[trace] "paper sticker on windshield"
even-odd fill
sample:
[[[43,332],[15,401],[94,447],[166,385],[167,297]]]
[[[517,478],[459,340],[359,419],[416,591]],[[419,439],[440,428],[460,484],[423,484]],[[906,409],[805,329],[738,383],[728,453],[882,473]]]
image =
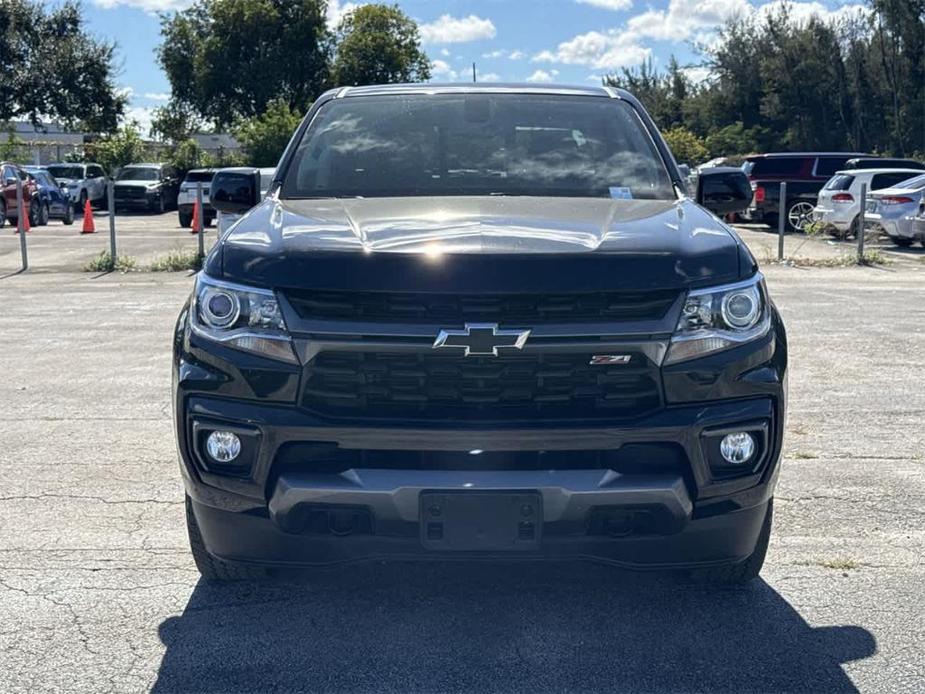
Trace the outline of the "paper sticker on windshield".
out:
[[[630,187],[609,187],[610,194],[611,198],[616,199],[632,199],[633,197]]]

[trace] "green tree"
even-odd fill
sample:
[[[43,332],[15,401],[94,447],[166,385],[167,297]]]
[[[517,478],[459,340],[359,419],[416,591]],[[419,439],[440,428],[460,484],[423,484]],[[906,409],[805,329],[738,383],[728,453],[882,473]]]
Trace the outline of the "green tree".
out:
[[[242,145],[246,158],[251,165],[261,167],[270,167],[276,165],[290,139],[300,122],[301,116],[298,110],[293,110],[285,100],[271,101],[264,114],[240,121],[234,128],[234,135]]]
[[[357,85],[424,81],[430,77],[430,61],[421,48],[417,24],[403,13],[397,6],[376,4],[360,6],[349,13],[342,21],[338,30],[336,54],[332,70],[333,82],[338,85]]]
[[[251,118],[266,111],[271,101],[282,100],[293,111],[303,110],[328,84],[331,47],[331,37],[326,25],[324,0],[199,0],[186,10],[161,17],[162,42],[158,50],[158,59],[171,85],[173,99],[204,119],[222,127],[242,118]]]
[[[689,130],[683,127],[676,127],[665,131],[663,135],[677,162],[692,165],[696,165],[708,159],[708,151],[702,139]]]
[[[78,4],[69,1],[57,7],[50,7],[38,0],[1,0],[0,5],[0,58],[3,76],[0,80],[0,122],[23,118],[36,122],[41,118],[51,118],[69,125],[79,125],[95,132],[109,132],[114,130],[125,109],[126,97],[119,92],[115,83],[116,66],[114,44],[96,39],[84,27],[84,14]]]
[[[155,108],[152,117],[150,133],[153,138],[168,142],[179,143],[188,139],[190,135],[200,130],[203,126],[203,122],[186,103],[175,100],[172,100],[165,106]]]
[[[712,132],[705,138],[705,145],[711,157],[742,155],[759,152],[760,146],[761,132],[758,126],[746,130],[741,120]]]
[[[139,127],[135,121],[121,127],[114,133],[84,147],[83,160],[99,163],[111,174],[117,169],[127,164],[145,160],[147,153],[147,149],[141,137]]]

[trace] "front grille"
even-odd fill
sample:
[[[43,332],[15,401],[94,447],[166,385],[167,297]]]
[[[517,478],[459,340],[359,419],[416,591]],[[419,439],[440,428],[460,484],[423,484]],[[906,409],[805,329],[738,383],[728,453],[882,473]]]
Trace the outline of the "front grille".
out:
[[[450,294],[395,292],[314,291],[307,292],[289,291],[286,296],[303,319],[436,323],[459,326],[466,322],[497,322],[506,325],[534,325],[538,323],[575,323],[612,321],[655,320],[663,318],[678,296],[678,290],[657,290],[641,292],[599,292],[564,294]]]
[[[114,195],[115,199],[143,199],[146,195],[146,191],[144,188],[136,187],[126,187],[120,188],[116,187]]]
[[[634,354],[626,365],[589,365],[590,354],[546,353],[506,355],[495,357],[471,357],[433,352],[408,353],[352,352],[322,351],[306,366],[302,402],[304,407],[322,416],[418,420],[467,421],[553,419],[624,419],[646,414],[658,408],[661,401],[657,369],[641,354]]]

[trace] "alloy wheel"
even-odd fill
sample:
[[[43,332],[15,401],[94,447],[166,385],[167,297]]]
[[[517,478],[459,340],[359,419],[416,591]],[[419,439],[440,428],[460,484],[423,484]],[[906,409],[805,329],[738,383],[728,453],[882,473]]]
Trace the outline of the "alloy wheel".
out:
[[[814,206],[810,203],[805,201],[801,201],[792,205],[788,211],[788,221],[791,227],[798,231],[804,231],[806,226],[812,222]]]

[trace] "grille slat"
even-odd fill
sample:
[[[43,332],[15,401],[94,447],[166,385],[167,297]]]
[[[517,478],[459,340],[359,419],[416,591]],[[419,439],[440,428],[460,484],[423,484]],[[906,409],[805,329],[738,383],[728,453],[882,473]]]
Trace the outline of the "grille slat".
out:
[[[306,366],[302,405],[322,416],[397,419],[476,421],[521,419],[625,419],[650,413],[660,406],[661,400],[657,369],[641,354],[634,354],[629,365],[589,365],[590,355],[570,353],[513,354],[496,357],[471,357],[435,352],[407,353],[322,351]]]
[[[600,292],[565,294],[489,294],[483,295],[337,291],[290,291],[286,295],[302,319],[325,320],[443,323],[457,325],[466,322],[498,322],[508,326],[521,324],[529,326],[544,322],[571,323],[656,320],[663,318],[680,293],[676,290],[660,290],[640,292]]]

